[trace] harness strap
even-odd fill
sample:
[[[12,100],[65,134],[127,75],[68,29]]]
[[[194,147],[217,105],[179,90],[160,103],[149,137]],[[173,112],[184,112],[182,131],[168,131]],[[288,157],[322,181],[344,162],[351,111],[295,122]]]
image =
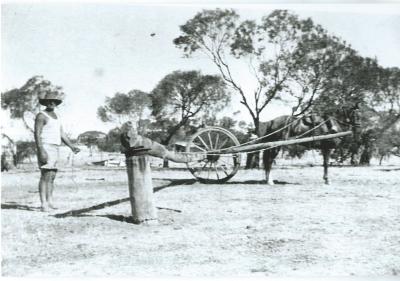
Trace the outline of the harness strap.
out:
[[[288,116],[285,122],[285,128],[287,125],[287,127],[286,133],[284,135],[284,139],[287,140],[289,138],[291,126],[290,127],[291,123],[290,124],[288,127],[287,124],[288,126],[288,122],[289,123],[293,116]]]

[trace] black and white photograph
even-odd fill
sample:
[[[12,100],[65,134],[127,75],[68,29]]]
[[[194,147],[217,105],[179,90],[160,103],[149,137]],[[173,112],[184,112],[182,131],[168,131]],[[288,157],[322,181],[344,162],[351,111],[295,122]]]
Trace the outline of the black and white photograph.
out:
[[[174,1],[10,1],[1,2],[1,278],[52,278],[290,278],[306,280],[310,278],[380,278],[394,280],[400,276],[400,1],[302,1],[298,0]]]

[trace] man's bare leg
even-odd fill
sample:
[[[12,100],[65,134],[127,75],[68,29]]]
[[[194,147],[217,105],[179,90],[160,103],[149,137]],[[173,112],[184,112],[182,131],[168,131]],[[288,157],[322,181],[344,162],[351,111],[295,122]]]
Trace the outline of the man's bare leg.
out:
[[[41,171],[41,175],[39,183],[39,192],[41,204],[41,210],[44,211],[49,211],[49,207],[48,203],[47,198],[48,187],[50,179],[49,170],[43,169]]]
[[[52,209],[57,209],[53,204],[53,197],[54,185],[54,181],[56,176],[57,170],[50,170],[49,173],[49,180],[46,197],[48,204],[48,206]]]

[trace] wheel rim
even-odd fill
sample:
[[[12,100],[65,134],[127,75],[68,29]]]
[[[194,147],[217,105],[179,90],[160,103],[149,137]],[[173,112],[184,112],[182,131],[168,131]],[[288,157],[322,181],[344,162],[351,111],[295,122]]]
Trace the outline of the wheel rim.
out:
[[[200,182],[207,183],[221,183],[225,182],[234,176],[240,167],[241,158],[241,154],[215,154],[211,153],[213,150],[222,149],[234,146],[241,145],[237,139],[232,133],[225,129],[217,127],[208,127],[200,130],[190,138],[186,147],[186,152],[199,155],[200,161],[188,163],[188,168],[192,175],[197,178]]]

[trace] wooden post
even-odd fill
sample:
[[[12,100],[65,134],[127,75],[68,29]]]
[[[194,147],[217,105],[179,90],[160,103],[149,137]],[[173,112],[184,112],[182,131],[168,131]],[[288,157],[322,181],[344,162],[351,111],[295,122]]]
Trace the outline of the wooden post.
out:
[[[123,152],[126,156],[126,167],[128,176],[129,190],[132,213],[133,221],[137,223],[150,225],[157,224],[158,220],[157,212],[154,200],[150,161],[151,156],[170,160],[176,162],[186,163],[190,159],[185,155],[180,155],[173,152],[169,151],[162,145],[138,134],[138,131],[135,123],[131,122],[127,122],[122,127],[121,141]]]
[[[128,177],[128,185],[133,223],[149,225],[158,223],[156,207],[155,208],[153,189],[150,162],[149,156],[145,155],[144,151],[132,149],[134,147],[142,146],[142,139],[138,132],[137,122],[128,122],[123,125],[122,130],[121,139],[122,149],[126,157],[126,166]]]
[[[149,155],[140,155],[138,156],[131,156],[126,158],[126,166],[128,175],[129,193],[133,220],[135,223],[156,224],[157,222],[157,213],[154,201],[154,198],[152,180]]]

